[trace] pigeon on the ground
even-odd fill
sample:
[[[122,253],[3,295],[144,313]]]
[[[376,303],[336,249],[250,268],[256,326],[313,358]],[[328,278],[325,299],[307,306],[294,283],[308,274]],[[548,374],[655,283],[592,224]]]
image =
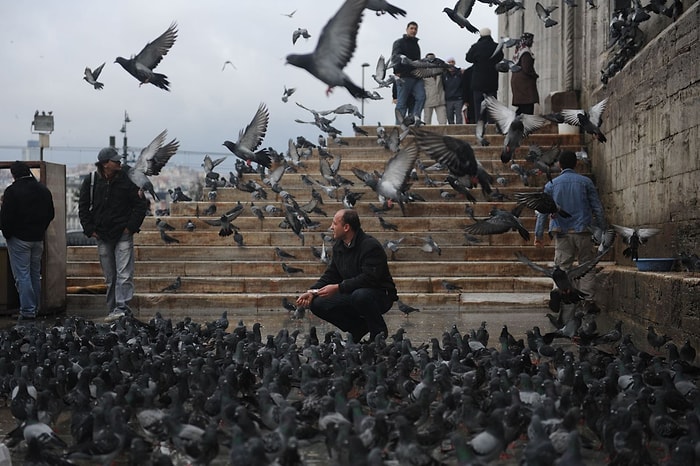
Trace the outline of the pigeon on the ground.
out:
[[[287,63],[305,69],[311,74],[329,86],[327,93],[328,95],[334,86],[343,86],[356,98],[366,97],[367,92],[352,82],[350,78],[343,70],[352,57],[356,46],[356,40],[364,9],[367,5],[367,0],[346,0],[338,11],[323,28],[314,52],[309,54],[291,54],[286,57]]]
[[[291,274],[302,273],[304,272],[304,270],[300,268],[287,265],[286,263],[282,262],[281,266],[284,272],[291,275]]]
[[[385,249],[389,250],[391,253],[391,260],[395,260],[395,256],[396,252],[398,252],[400,245],[404,239],[404,237],[395,240],[391,239],[385,241],[383,245]]]
[[[181,278],[179,275],[172,283],[162,289],[161,288],[161,292],[176,292],[179,288],[180,290],[182,283]]]
[[[394,231],[398,231],[399,229],[397,225],[389,222],[384,219],[383,217],[379,216],[378,215],[379,223],[383,230],[387,231],[389,230]]]
[[[500,132],[505,135],[504,142],[504,146],[501,156],[501,161],[506,164],[513,159],[515,150],[528,135],[542,127],[547,123],[546,119],[538,115],[516,114],[515,110],[508,107],[492,96],[485,96],[483,104],[486,108],[491,118],[496,121],[496,124]]]
[[[407,304],[400,300],[398,300],[397,303],[399,309],[407,318],[411,313],[415,312],[419,312],[421,310],[419,309],[411,306]]]
[[[462,28],[466,28],[470,33],[478,33],[479,29],[471,24],[467,18],[468,18],[472,11],[475,1],[476,0],[458,0],[453,9],[447,7],[443,8],[443,12],[447,14],[450,19]]]
[[[442,287],[449,293],[455,291],[460,292],[462,291],[462,287],[461,287],[455,283],[445,279],[444,278],[441,282]]]
[[[628,257],[634,260],[638,260],[638,250],[640,245],[646,243],[648,239],[662,231],[657,228],[633,228],[616,225],[612,225],[615,230],[622,238],[624,243],[629,246],[623,250],[623,256]]]
[[[356,124],[355,122],[352,122],[352,126],[355,136],[369,136],[368,132],[363,129],[357,125]]]
[[[104,87],[103,83],[98,82],[97,80],[105,64],[105,62],[93,70],[88,67],[85,68],[84,73],[84,78],[89,84],[93,85],[94,89],[100,90]]]
[[[196,228],[196,224],[190,219],[188,219],[183,228],[186,230],[191,232],[195,230]]]
[[[179,186],[174,189],[168,189],[168,193],[170,194],[171,200],[173,203],[182,202],[188,202],[192,201],[192,198],[184,194],[181,187]]]
[[[423,243],[421,249],[426,252],[430,253],[435,252],[440,256],[441,254],[441,249],[437,243],[434,240],[430,234],[426,237],[422,237]]]
[[[177,37],[177,25],[174,21],[167,30],[152,42],[150,42],[134,57],[127,59],[118,56],[115,61],[120,64],[123,68],[138,80],[141,84],[150,83],[159,88],[169,91],[170,84],[166,75],[154,72],[153,69],[160,63],[162,59],[169,51],[173,45]]]
[[[159,200],[159,199],[148,176],[154,176],[159,174],[162,169],[179,148],[179,142],[175,139],[164,145],[168,130],[164,130],[147,146],[143,148],[133,168],[125,164],[123,168],[133,183],[137,185],[142,191],[150,193],[154,200]]]
[[[167,234],[164,229],[158,231],[160,231],[160,236],[163,241],[167,244],[179,243],[180,242],[178,239]]]
[[[223,143],[232,153],[249,164],[254,162],[269,169],[271,165],[271,159],[269,153],[265,150],[255,152],[262,142],[266,133],[269,121],[269,112],[265,105],[261,102],[251,122],[247,125],[245,129],[240,130],[238,141],[234,142],[227,140]]]

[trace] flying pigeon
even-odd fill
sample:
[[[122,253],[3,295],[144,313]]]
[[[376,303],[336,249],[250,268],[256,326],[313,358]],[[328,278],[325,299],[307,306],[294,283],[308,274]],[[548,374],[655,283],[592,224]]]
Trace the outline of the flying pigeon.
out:
[[[296,91],[296,88],[287,88],[285,84],[284,88],[283,95],[281,99],[284,103],[288,102],[288,98]]]
[[[385,163],[384,171],[380,177],[376,180],[376,184],[371,182],[370,186],[377,194],[380,202],[384,203],[387,202],[391,208],[392,201],[398,203],[405,216],[404,205],[409,199],[406,193],[409,187],[408,179],[411,171],[418,157],[418,147],[414,144],[401,149]]]
[[[516,203],[545,214],[557,214],[564,218],[572,217],[569,213],[559,207],[554,200],[551,195],[545,192],[530,192],[526,193],[515,193],[514,198],[515,196]]]
[[[399,15],[402,16],[406,16],[406,11],[389,3],[385,0],[368,0],[366,6],[367,9],[375,11],[377,15],[388,13],[395,18]]]
[[[572,125],[581,127],[587,133],[594,135],[599,142],[603,143],[607,141],[606,137],[600,129],[602,122],[602,116],[607,104],[608,98],[606,98],[594,105],[587,111],[580,109],[565,109],[553,115],[548,115],[547,118],[558,123],[566,123]]]
[[[649,238],[659,233],[662,230],[655,228],[633,228],[616,225],[612,225],[615,230],[622,238],[624,243],[629,246],[623,251],[623,256],[629,257],[633,260],[638,260],[638,250],[640,245],[646,243]]]
[[[475,223],[464,228],[465,232],[476,235],[482,235],[501,234],[513,230],[518,231],[521,237],[527,241],[530,239],[530,234],[522,224],[518,218],[523,207],[517,205],[513,212],[511,212],[496,208],[492,208],[489,219],[479,220]]]
[[[542,127],[547,123],[546,119],[538,115],[516,114],[515,110],[511,109],[493,97],[486,95],[484,99],[483,103],[492,119],[495,121],[500,132],[505,135],[504,142],[504,146],[501,156],[501,160],[504,164],[510,162],[513,158],[515,150],[528,135]]]
[[[84,73],[84,78],[89,84],[93,85],[95,90],[100,90],[104,87],[103,83],[98,82],[97,80],[105,64],[105,62],[99,66],[93,71],[88,67],[85,68]]]
[[[236,143],[227,140],[223,143],[232,153],[249,164],[254,162],[267,168],[271,167],[271,159],[269,153],[265,150],[254,152],[260,145],[266,133],[269,120],[269,113],[265,105],[261,103],[249,125],[243,130],[239,131],[239,139]]]
[[[367,95],[366,91],[353,83],[343,70],[352,57],[356,46],[356,40],[364,9],[367,5],[367,0],[346,0],[338,11],[323,28],[314,52],[309,54],[291,54],[286,57],[287,63],[305,69],[314,76],[329,86],[326,94],[328,95],[334,86],[344,86],[353,97],[360,98]]]
[[[299,38],[300,37],[304,37],[302,38],[309,39],[311,36],[306,28],[298,28],[293,32],[292,39],[294,45]]]
[[[558,8],[558,5],[552,5],[548,7],[544,7],[541,3],[537,2],[536,3],[535,7],[538,18],[545,24],[545,28],[552,27],[558,24],[558,22],[551,18],[551,13]]]
[[[296,12],[298,10],[294,9],[291,13],[282,13],[280,14],[289,18],[292,18]]]
[[[147,146],[143,148],[133,168],[125,164],[123,168],[133,183],[137,185],[142,191],[150,193],[155,201],[159,199],[148,176],[158,175],[162,169],[179,148],[179,142],[175,139],[164,145],[165,140],[168,130],[164,130]]]
[[[229,65],[235,70],[237,70],[237,68],[230,60],[226,60],[223,65],[222,67],[222,71],[224,71],[227,65]]]
[[[158,73],[154,73],[153,71],[172,47],[177,37],[177,25],[174,21],[167,30],[152,42],[150,42],[134,57],[127,59],[120,57],[116,57],[116,62],[120,64],[123,68],[138,80],[141,84],[150,83],[159,88],[169,91],[169,82],[166,75]]]
[[[421,129],[411,128],[410,131],[414,136],[419,147],[438,163],[445,165],[456,178],[469,177],[468,182],[461,181],[465,185],[473,186],[479,183],[486,194],[491,193],[491,178],[475,157],[473,149],[468,142],[452,137],[429,132]]]
[[[442,11],[447,14],[450,19],[462,28],[466,28],[469,32],[478,33],[479,29],[472,25],[467,18],[468,18],[472,11],[475,1],[476,0],[458,0],[453,9],[446,7]]]

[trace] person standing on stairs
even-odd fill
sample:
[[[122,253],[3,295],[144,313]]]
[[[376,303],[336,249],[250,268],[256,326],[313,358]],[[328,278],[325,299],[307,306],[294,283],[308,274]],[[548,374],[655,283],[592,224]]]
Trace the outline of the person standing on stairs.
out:
[[[139,232],[145,217],[149,202],[121,168],[121,158],[114,148],[107,147],[100,150],[96,164],[97,170],[84,178],[79,197],[79,216],[84,234],[97,240],[99,259],[107,287],[106,300],[108,311],[107,321],[116,320],[130,311],[129,305],[134,293],[134,248],[133,235]]]
[[[513,58],[513,62],[521,67],[520,71],[511,73],[511,83],[512,103],[516,108],[516,115],[523,114],[534,115],[534,106],[539,103],[539,96],[537,86],[538,75],[534,68],[534,55],[530,48],[533,44],[534,35],[525,31],[522,35]]]
[[[554,263],[565,270],[570,269],[576,260],[580,264],[594,257],[595,251],[588,226],[595,225],[605,230],[607,226],[602,205],[595,186],[591,179],[576,172],[577,157],[573,151],[563,151],[558,158],[562,173],[545,185],[544,191],[552,196],[558,207],[572,215],[566,218],[553,214],[549,216],[549,235],[554,238],[555,246]],[[553,289],[550,308],[559,314],[561,323],[564,324],[573,316],[575,305],[557,304],[558,293]],[[590,273],[580,278],[578,287],[592,302],[595,292],[595,275]],[[534,246],[543,248],[544,225],[548,215],[537,212]]]
[[[351,209],[342,209],[334,215],[331,226],[334,243],[331,261],[326,270],[311,288],[298,297],[296,304],[310,309],[313,314],[345,331],[350,333],[355,344],[369,332],[371,342],[381,333],[388,337],[388,331],[383,315],[390,310],[394,302],[398,300],[397,290],[389,269],[386,252],[379,241],[362,230],[360,220],[356,211]]]
[[[496,99],[499,85],[499,73],[496,68],[496,64],[500,62],[504,57],[502,50],[497,50],[498,45],[492,38],[490,28],[481,28],[479,40],[470,47],[465,57],[466,61],[473,64],[471,74],[471,89],[473,96],[474,115],[478,118],[481,113],[481,105],[485,95],[490,95]]]

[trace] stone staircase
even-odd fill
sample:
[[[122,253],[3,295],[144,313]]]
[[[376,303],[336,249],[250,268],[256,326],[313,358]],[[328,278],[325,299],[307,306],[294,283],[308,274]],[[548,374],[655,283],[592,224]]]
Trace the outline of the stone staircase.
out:
[[[180,242],[166,245],[161,238],[153,217],[147,217],[140,232],[136,237],[136,296],[131,305],[138,316],[150,316],[158,310],[174,315],[190,315],[198,308],[213,312],[235,309],[240,312],[282,309],[283,297],[292,300],[321,274],[326,267],[312,253],[312,247],[320,248],[333,214],[342,207],[341,198],[331,199],[323,193],[324,203],[321,207],[328,216],[312,214],[311,218],[321,223],[316,231],[305,231],[305,244],[289,230],[280,228],[283,213],[260,220],[250,211],[251,194],[232,188],[219,188],[216,202],[217,214],[206,218],[215,219],[241,201],[246,207],[244,213],[234,221],[244,238],[244,246],[238,246],[231,237],[219,237],[219,227],[208,225],[201,214],[212,202],[206,200],[170,204],[171,216],[164,219],[177,230],[168,233]],[[520,251],[533,260],[547,262],[553,258],[553,245],[538,250],[514,232],[480,237],[480,243],[467,242],[462,228],[472,222],[465,213],[466,200],[462,194],[448,200],[440,195],[440,189],[457,194],[448,184],[437,187],[426,186],[421,173],[410,189],[426,200],[407,204],[405,217],[397,207],[383,214],[384,219],[398,227],[398,231],[385,231],[368,204],[379,205],[376,195],[351,172],[351,167],[381,171],[391,154],[376,143],[376,137],[345,137],[348,146],[330,146],[330,153],[342,157],[340,175],[355,182],[352,192],[366,192],[356,205],[364,230],[381,240],[405,238],[390,265],[401,298],[405,303],[424,309],[451,307],[479,308],[507,304],[518,307],[543,306],[548,298],[552,283],[515,259],[515,252]],[[540,190],[546,181],[545,175],[531,176],[528,188],[499,158],[503,137],[492,132],[486,136],[492,145],[485,147],[475,146],[474,125],[426,126],[429,131],[447,134],[469,141],[475,149],[476,155],[490,174],[503,176],[507,181],[506,187],[494,184],[505,197],[503,202],[486,202],[479,188],[472,191],[478,202],[472,205],[477,218],[487,217],[492,206],[511,210],[515,205],[512,193]],[[104,309],[104,295],[70,292],[83,287],[90,287],[103,282],[95,246],[68,246],[67,258],[68,309]],[[286,173],[279,184],[302,205],[311,199],[310,188],[302,182],[300,174],[305,172],[320,181],[316,150],[297,173]],[[580,135],[558,134],[556,125],[549,125],[528,138],[525,144],[537,144],[545,148],[557,142],[565,149],[580,150],[582,142]],[[295,256],[286,264],[304,270],[293,275],[285,273],[274,249],[276,245]],[[260,207],[270,204],[283,208],[279,195],[267,188],[268,198],[252,201]],[[441,255],[422,251],[423,239],[429,234],[441,248]],[[520,218],[532,234],[535,222],[534,212],[525,208]],[[516,161],[527,169],[532,167],[525,159],[529,148],[525,145],[517,150]],[[180,276],[182,287],[173,293],[160,292]],[[462,288],[462,292],[449,292],[443,288],[442,280],[449,280]],[[430,177],[440,185],[447,171],[430,171]],[[186,231],[183,226],[189,218],[197,225],[193,232]],[[418,157],[427,167],[433,163],[425,153]],[[249,174],[242,181],[250,177],[260,182],[259,175]],[[375,127],[364,127],[371,135],[375,135]],[[586,164],[580,163],[578,170],[588,172]],[[402,144],[411,144],[409,136]]]

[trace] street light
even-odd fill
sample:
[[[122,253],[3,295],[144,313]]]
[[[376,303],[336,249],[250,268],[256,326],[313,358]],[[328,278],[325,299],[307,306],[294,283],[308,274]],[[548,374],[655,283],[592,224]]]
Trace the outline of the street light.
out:
[[[362,66],[362,83],[361,81],[362,86],[363,96],[361,102],[361,113],[362,115],[361,120],[361,124],[364,125],[364,117],[365,87],[365,70],[369,65],[370,67],[369,63],[364,62],[361,66]]]
[[[34,116],[31,126],[32,126],[32,132],[39,135],[40,157],[40,161],[43,161],[43,151],[45,147],[49,147],[49,135],[54,131],[54,118],[51,111],[46,112],[44,111],[40,112],[36,109]]]
[[[124,135],[123,138],[123,152],[122,156],[125,162],[127,161],[127,148],[128,150],[127,141],[127,123],[131,122],[131,121],[126,110],[125,109],[124,116],[124,121],[122,126],[120,130]]]

